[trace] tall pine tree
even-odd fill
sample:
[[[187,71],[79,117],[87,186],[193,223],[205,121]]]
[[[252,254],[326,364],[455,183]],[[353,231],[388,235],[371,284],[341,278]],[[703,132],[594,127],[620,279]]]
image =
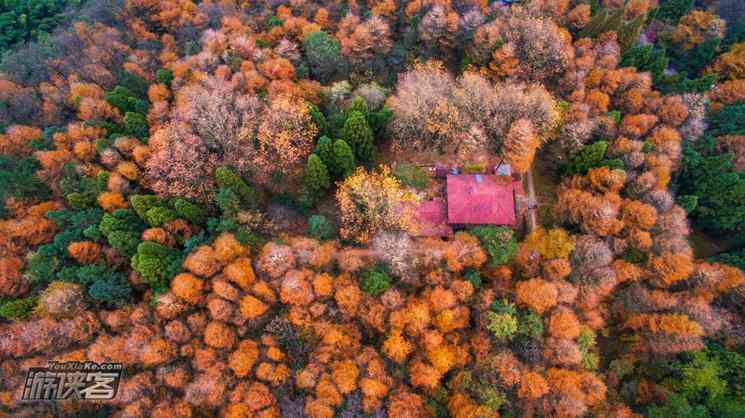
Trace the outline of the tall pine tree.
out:
[[[343,138],[352,148],[357,159],[362,162],[371,162],[375,153],[375,147],[373,141],[373,133],[369,126],[364,114],[358,111],[352,111],[349,115],[345,122],[343,130]]]
[[[355,161],[355,157],[352,149],[345,141],[340,139],[335,142],[333,146],[334,161],[332,169],[334,176],[338,178],[344,178],[353,173],[356,164]]]
[[[331,172],[334,161],[333,141],[327,136],[321,136],[318,141],[316,145],[315,152],[320,158],[326,166]]]
[[[304,181],[306,191],[314,198],[318,198],[322,196],[330,186],[330,180],[328,171],[326,166],[318,155],[315,154],[311,154],[308,159]]]

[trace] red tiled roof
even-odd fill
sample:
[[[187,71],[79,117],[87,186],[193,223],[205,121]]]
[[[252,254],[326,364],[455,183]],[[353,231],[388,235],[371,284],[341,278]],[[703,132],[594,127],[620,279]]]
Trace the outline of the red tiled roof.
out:
[[[434,199],[428,201],[422,202],[417,209],[417,229],[414,235],[419,236],[448,236],[452,235],[452,228],[447,223],[447,209],[446,202],[442,199]]]
[[[501,181],[497,175],[447,175],[447,216],[449,224],[482,224],[515,225],[516,221],[514,191],[519,186],[519,182],[509,182]]]

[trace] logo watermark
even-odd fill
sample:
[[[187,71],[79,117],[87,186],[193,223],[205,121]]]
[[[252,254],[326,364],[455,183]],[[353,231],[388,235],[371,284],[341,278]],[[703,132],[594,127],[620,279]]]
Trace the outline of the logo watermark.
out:
[[[109,400],[115,397],[118,389],[123,367],[121,363],[74,362],[51,362],[45,367],[30,368],[27,374],[22,397],[22,401],[49,401],[73,399],[82,400]]]

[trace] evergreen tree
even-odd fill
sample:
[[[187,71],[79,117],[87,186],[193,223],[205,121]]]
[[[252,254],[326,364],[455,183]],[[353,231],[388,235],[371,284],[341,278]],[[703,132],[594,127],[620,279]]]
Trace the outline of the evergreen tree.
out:
[[[223,217],[231,218],[235,218],[237,214],[241,209],[241,200],[237,193],[231,188],[220,188],[215,197],[215,201]]]
[[[240,176],[227,167],[218,167],[215,172],[215,178],[219,187],[223,189],[230,189],[239,197],[241,204],[242,204],[250,208],[257,208],[261,205],[262,197],[260,193],[255,189],[247,184]]]
[[[132,207],[139,217],[144,220],[147,212],[152,208],[161,205],[160,199],[155,195],[130,195],[130,203]]]
[[[334,156],[333,141],[327,136],[321,136],[317,142],[315,150],[315,154],[319,156],[321,160],[326,166],[330,170],[334,163]]]
[[[122,112],[130,112],[147,111],[147,104],[143,101],[135,97],[133,93],[123,86],[116,86],[114,89],[106,93],[104,97],[107,102],[118,109]]]
[[[138,272],[153,289],[162,289],[166,287],[170,278],[179,272],[181,265],[182,257],[179,251],[152,241],[143,241],[137,246],[136,253],[131,260],[131,265],[134,270]]]
[[[357,159],[362,162],[371,162],[375,153],[375,147],[373,141],[373,134],[363,113],[356,111],[352,111],[349,115],[344,125],[343,132],[343,138],[352,148]]]
[[[179,217],[184,219],[194,224],[201,225],[206,221],[206,216],[207,214],[205,208],[199,205],[182,198],[176,198],[173,203],[174,208]]]
[[[12,197],[20,199],[26,199],[30,198],[39,199],[45,199],[49,196],[50,191],[47,185],[37,178],[36,173],[40,166],[39,162],[34,157],[28,157],[20,158],[4,155],[0,155],[0,217],[5,216],[5,201],[7,197]]]
[[[136,97],[144,100],[147,99],[148,95],[149,82],[133,72],[125,71],[123,70],[118,73],[118,85],[122,86],[132,93]]]
[[[339,42],[325,32],[321,31],[315,31],[306,36],[303,43],[303,47],[311,74],[314,78],[320,81],[325,82],[329,81],[343,64],[343,59],[341,53],[341,48]]]
[[[335,178],[344,178],[352,174],[356,165],[354,153],[351,147],[343,140],[339,139],[334,143],[333,148],[334,160],[332,172]]]
[[[173,72],[173,71],[169,69],[162,68],[157,70],[156,75],[156,82],[162,84],[164,84],[169,87],[174,77]]]
[[[628,66],[634,66],[639,72],[648,71],[651,73],[655,85],[662,79],[669,64],[669,59],[666,55],[666,50],[656,48],[652,45],[641,45],[630,48],[623,52],[619,66],[623,67]]]
[[[132,293],[132,289],[127,282],[125,278],[121,277],[117,277],[113,279],[104,279],[96,280],[88,289],[88,294],[91,298],[104,304],[110,308],[120,307],[126,304],[130,301]]]
[[[376,139],[380,137],[384,132],[387,125],[389,121],[393,116],[393,112],[388,108],[384,108],[378,111],[374,112],[370,112],[367,116],[368,122],[371,128]]]
[[[101,233],[106,237],[109,244],[119,252],[125,255],[130,256],[135,255],[142,231],[146,228],[145,224],[135,211],[130,209],[118,209],[111,213],[104,214],[98,227]]]
[[[592,37],[596,36],[601,33],[606,23],[610,17],[610,14],[607,8],[604,8],[594,13],[591,19],[583,29],[580,33],[579,37]]]
[[[349,115],[354,112],[359,112],[366,116],[367,116],[369,112],[369,108],[367,103],[364,98],[359,96],[355,96],[350,104],[346,110],[346,114]]]
[[[322,160],[315,154],[311,154],[308,158],[304,180],[304,185],[307,192],[314,198],[318,198],[322,196],[330,186],[330,181],[328,171]]]
[[[740,269],[745,271],[745,248],[737,250],[721,253],[711,259],[710,261],[729,264],[734,266]]]
[[[160,206],[155,207],[151,208],[146,212],[144,220],[151,226],[155,227],[159,227],[173,220],[178,218],[178,214],[174,211],[168,208]]]
[[[656,14],[656,18],[662,20],[666,21],[672,24],[675,24],[693,8],[694,0],[662,0]]]
[[[66,8],[80,6],[83,2],[72,0],[41,1],[35,0],[0,1],[0,54],[4,53],[12,48],[27,42],[39,41],[39,43],[59,25],[69,21],[71,17],[77,15],[77,10],[71,10],[65,13]]]
[[[316,126],[318,130],[318,135],[328,135],[330,130],[329,124],[326,119],[325,115],[314,105],[309,105],[311,119]]]
[[[727,19],[727,28],[726,35],[723,41],[722,46],[724,51],[728,51],[732,45],[736,43],[745,42],[745,21],[742,20],[733,22],[729,19]]]
[[[624,25],[618,33],[618,40],[619,44],[623,50],[633,47],[637,41],[646,21],[646,15],[639,15],[630,22]]]
[[[680,77],[675,77],[671,78],[657,86],[660,91],[665,94],[701,93],[705,93],[709,91],[716,82],[718,78],[716,74],[710,74],[697,78],[691,79]]]
[[[605,154],[609,145],[607,141],[598,141],[584,146],[580,151],[570,156],[569,163],[564,166],[563,170],[566,175],[585,174],[591,169],[603,166],[607,166],[613,169],[624,169],[623,162],[619,159],[605,159]]]
[[[715,138],[707,136],[698,141],[696,146],[688,146],[684,149],[681,167],[674,180],[674,185],[679,196],[693,195],[697,197],[697,205],[691,214],[695,222],[699,227],[712,231],[730,233],[742,233],[745,229],[745,172],[732,171],[732,161],[733,155],[729,153],[720,154],[717,150]]]
[[[142,113],[130,112],[126,112],[124,118],[124,129],[126,134],[136,137],[143,140],[147,140],[149,133],[149,128],[146,117]]]
[[[721,38],[712,38],[706,40],[700,44],[689,50],[674,49],[672,52],[673,59],[671,64],[679,71],[686,73],[688,77],[697,77],[713,60],[719,51],[721,43]]]
[[[735,104],[727,106],[710,113],[708,117],[709,127],[709,133],[714,136],[729,135],[741,135],[745,134],[745,102],[740,102]]]

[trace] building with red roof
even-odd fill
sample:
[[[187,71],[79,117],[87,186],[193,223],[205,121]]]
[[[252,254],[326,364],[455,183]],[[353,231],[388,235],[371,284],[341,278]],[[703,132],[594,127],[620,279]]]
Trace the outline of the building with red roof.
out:
[[[497,225],[516,226],[515,188],[519,186],[519,182],[511,180],[505,182],[500,176],[490,175],[475,174],[471,175],[447,175],[447,216],[449,224],[476,225]]]
[[[446,199],[434,199],[421,203],[417,210],[418,227],[415,236],[452,236],[453,226],[464,225],[502,225],[516,228],[517,224],[516,196],[522,194],[522,186],[521,181],[510,176],[489,175],[481,174],[447,174],[446,179]]]
[[[452,227],[449,226],[447,220],[447,202],[443,199],[434,199],[421,203],[417,209],[417,225],[413,234],[415,236],[436,236],[447,237],[451,236],[453,232]]]

